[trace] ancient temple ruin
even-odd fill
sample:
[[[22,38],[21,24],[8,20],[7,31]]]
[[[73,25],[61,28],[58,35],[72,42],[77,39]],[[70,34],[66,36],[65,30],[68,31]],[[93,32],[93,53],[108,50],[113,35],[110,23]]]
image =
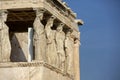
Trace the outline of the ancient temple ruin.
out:
[[[73,12],[67,5],[64,1],[60,0],[0,0],[0,80],[80,80],[79,52],[80,42],[80,34],[78,26],[83,24],[83,21],[81,20],[76,19],[76,13]]]

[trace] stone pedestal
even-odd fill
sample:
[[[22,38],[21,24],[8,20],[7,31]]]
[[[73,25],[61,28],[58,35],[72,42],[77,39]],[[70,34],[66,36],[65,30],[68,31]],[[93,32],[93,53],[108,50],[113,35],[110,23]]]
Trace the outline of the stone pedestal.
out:
[[[46,63],[38,62],[34,62],[30,63],[24,62],[26,63],[0,63],[0,80],[72,80],[72,78],[68,75],[63,73],[58,69]]]

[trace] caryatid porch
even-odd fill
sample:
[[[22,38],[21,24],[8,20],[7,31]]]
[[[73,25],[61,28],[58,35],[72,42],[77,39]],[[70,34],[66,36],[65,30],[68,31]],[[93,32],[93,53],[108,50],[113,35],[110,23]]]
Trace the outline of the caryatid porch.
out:
[[[57,28],[57,27],[61,25],[63,27],[62,31],[66,34],[70,31],[70,36],[69,38],[68,36],[68,41],[70,37],[71,38],[73,42],[73,44],[69,44],[69,45],[73,45],[73,53],[74,51],[72,58],[73,58],[73,62],[72,67],[73,65],[75,71],[71,73],[67,73],[69,74],[69,76],[73,78],[74,76],[74,80],[79,80],[79,58],[75,58],[79,56],[79,46],[80,40],[79,35],[80,37],[80,33],[78,30],[78,23],[82,25],[84,23],[81,21],[75,20],[75,14],[65,5],[61,2],[56,0],[55,1],[49,0],[25,0],[27,1],[19,0],[14,0],[10,1],[0,1],[2,2],[2,6],[0,7],[1,11],[1,16],[3,16],[7,14],[7,17],[2,17],[1,19],[5,19],[6,18],[8,20],[1,22],[3,27],[4,23],[9,29],[8,33],[10,34],[8,35],[1,34],[3,35],[8,37],[8,38],[10,37],[11,48],[9,52],[11,52],[10,55],[10,57],[5,57],[10,59],[2,60],[0,61],[2,62],[9,62],[10,60],[13,62],[33,62],[30,64],[33,64],[35,62],[40,63],[38,62],[42,62],[49,65],[50,68],[50,65],[56,68],[56,70],[54,70],[59,72],[59,68],[63,74],[66,74],[67,72],[67,67],[68,69],[67,65],[66,67],[67,61],[65,61],[64,67],[59,64],[60,61],[58,61],[58,63],[50,62],[50,64],[47,57],[50,57],[45,55],[46,53],[48,53],[43,51],[45,54],[42,54],[38,52],[39,49],[45,47],[44,45],[46,44],[46,50],[47,48],[48,44],[43,42],[50,42],[47,40],[48,38],[52,39],[51,38],[49,34],[53,32],[53,33],[56,32]],[[48,37],[47,38],[45,41],[45,39],[41,42],[41,38],[39,38],[41,34],[45,34],[44,38]],[[65,57],[68,57],[69,55],[70,54],[66,55],[66,47],[63,46],[65,54]],[[15,44],[16,45],[22,49],[18,50],[14,48],[16,48]],[[44,30],[43,33],[38,33],[41,31],[38,31],[43,29]],[[39,46],[39,43],[45,43],[44,44]],[[39,34],[38,36],[35,36],[35,34]],[[17,41],[17,43],[16,44],[13,42]],[[16,52],[18,53],[20,54],[16,54]],[[20,63],[23,64],[24,66],[24,63]],[[39,48],[38,49],[38,50],[35,49]],[[67,60],[67,58],[64,59]],[[47,29],[49,28],[50,30]],[[56,52],[57,54],[57,49]],[[28,66],[30,65],[25,65]],[[61,66],[56,66],[59,65]],[[42,29],[41,27],[42,25]],[[23,40],[22,38],[23,36]]]

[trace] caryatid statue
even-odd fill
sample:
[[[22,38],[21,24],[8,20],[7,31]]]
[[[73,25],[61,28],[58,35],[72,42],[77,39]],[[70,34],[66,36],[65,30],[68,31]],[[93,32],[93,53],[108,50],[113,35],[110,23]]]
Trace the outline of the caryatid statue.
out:
[[[45,30],[44,26],[41,21],[43,20],[43,15],[45,11],[46,10],[37,9],[36,12],[36,16],[35,20],[33,24],[34,28],[33,26],[34,30],[33,41],[34,45],[35,49],[34,47],[35,51],[35,60],[42,61],[46,61],[46,39]]]
[[[57,49],[58,61],[58,66],[63,72],[65,69],[65,52],[64,47],[65,43],[64,45],[65,39],[65,33],[63,32],[63,28],[64,24],[62,23],[61,23],[57,26],[56,33],[56,45]]]
[[[67,73],[68,73],[72,75],[74,74],[73,69],[74,71],[74,64],[73,60],[74,48],[74,38],[71,37],[72,29],[69,29],[66,34],[65,43],[65,49],[67,62],[66,63],[66,67],[67,71],[66,69]]]
[[[56,43],[55,38],[56,30],[52,30],[51,28],[53,27],[53,23],[55,19],[54,15],[53,17],[52,15],[48,20],[46,25],[45,28],[47,39],[47,51],[46,49],[47,59],[48,63],[54,66],[58,66],[58,59],[56,47],[56,45],[55,41]]]
[[[0,62],[9,62],[10,60],[11,49],[11,45],[9,37],[9,28],[8,27],[5,23],[7,19],[7,11],[2,11],[1,9],[0,14]]]

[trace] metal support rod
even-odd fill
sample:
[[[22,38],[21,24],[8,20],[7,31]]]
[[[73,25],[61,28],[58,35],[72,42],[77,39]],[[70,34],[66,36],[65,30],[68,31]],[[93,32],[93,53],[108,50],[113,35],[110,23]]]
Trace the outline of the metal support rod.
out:
[[[33,28],[28,28],[28,62],[31,62],[33,59]]]

